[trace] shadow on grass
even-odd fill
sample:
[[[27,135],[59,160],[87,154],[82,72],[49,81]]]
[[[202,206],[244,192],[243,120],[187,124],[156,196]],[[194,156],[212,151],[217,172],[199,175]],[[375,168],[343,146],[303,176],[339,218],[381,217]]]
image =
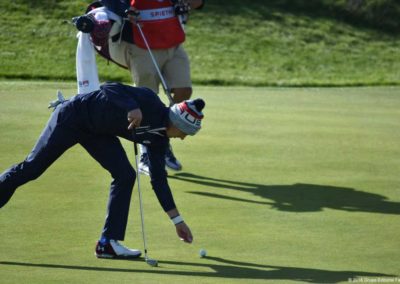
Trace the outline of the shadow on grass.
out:
[[[321,211],[325,208],[354,212],[364,212],[390,214],[400,214],[400,203],[396,202],[388,201],[387,197],[380,195],[356,190],[352,188],[337,187],[326,185],[302,184],[301,183],[290,185],[266,185],[211,178],[188,173],[179,173],[168,177],[170,178],[225,190],[222,192],[214,193],[198,191],[190,191],[189,193],[215,198],[244,202],[269,205],[273,208],[281,211],[296,212],[312,212]],[[238,190],[244,192],[248,192],[268,200],[269,201],[263,201],[240,198],[230,196],[228,190]]]
[[[316,269],[263,265],[252,263],[233,261],[215,257],[206,257],[203,261],[212,263],[196,263],[168,261],[159,261],[159,268],[139,269],[128,269],[84,266],[48,264],[41,264],[17,262],[0,261],[0,265],[17,266],[52,269],[61,269],[106,272],[131,273],[144,273],[165,275],[192,276],[220,278],[248,279],[283,280],[290,280],[307,282],[312,283],[335,283],[357,278],[396,277],[393,275],[388,275],[384,274],[355,271],[335,271]],[[190,267],[201,267],[211,269],[211,272],[190,271]],[[163,267],[163,265],[168,265],[183,266],[184,270],[175,269],[170,267]],[[167,270],[162,269],[167,268]]]

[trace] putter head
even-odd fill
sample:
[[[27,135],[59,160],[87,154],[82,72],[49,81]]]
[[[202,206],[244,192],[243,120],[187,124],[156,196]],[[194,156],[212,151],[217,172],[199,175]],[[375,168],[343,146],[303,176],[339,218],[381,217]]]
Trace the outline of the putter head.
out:
[[[157,267],[158,265],[158,261],[154,259],[151,259],[146,257],[145,259],[146,263],[153,267]]]

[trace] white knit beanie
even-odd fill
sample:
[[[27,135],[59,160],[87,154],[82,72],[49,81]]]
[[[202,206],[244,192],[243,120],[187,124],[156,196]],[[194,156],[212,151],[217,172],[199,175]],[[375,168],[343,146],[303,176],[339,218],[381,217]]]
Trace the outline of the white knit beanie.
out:
[[[176,104],[170,107],[169,118],[172,124],[180,130],[188,135],[195,135],[201,128],[201,121],[204,116],[201,110],[205,107],[205,102],[201,99],[196,99],[194,100],[187,100],[178,104]]]

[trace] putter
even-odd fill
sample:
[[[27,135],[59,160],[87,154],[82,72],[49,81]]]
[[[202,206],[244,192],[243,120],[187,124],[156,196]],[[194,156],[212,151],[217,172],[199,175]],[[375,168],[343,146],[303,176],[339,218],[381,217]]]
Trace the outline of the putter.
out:
[[[152,259],[148,257],[146,240],[145,236],[144,219],[143,208],[141,191],[140,186],[140,176],[138,166],[139,166],[138,157],[138,153],[137,144],[135,141],[134,144],[135,159],[137,174],[136,173],[137,178],[137,182],[139,198],[140,214],[141,218],[141,222],[142,236],[144,248],[145,260],[146,263],[153,267],[157,267],[158,265],[158,261],[154,259]],[[135,135],[135,131],[134,129],[134,133]]]
[[[164,92],[167,96],[171,107],[174,103],[173,98],[172,98],[170,90],[168,87],[166,82],[160,70],[153,54],[150,48],[146,38],[139,23],[136,22],[136,25],[149,53],[153,63],[159,76]]]

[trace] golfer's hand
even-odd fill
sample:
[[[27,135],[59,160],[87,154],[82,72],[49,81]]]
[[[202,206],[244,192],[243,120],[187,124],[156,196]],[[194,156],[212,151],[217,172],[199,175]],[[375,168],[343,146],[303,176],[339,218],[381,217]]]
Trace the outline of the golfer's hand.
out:
[[[181,223],[174,226],[176,226],[176,230],[177,234],[181,240],[187,243],[192,243],[193,239],[193,238],[192,234],[189,228],[186,224],[187,223],[183,222]]]
[[[133,110],[132,110],[128,112],[127,118],[129,123],[128,129],[131,130],[136,127],[139,127],[141,123],[142,119],[142,113],[140,109],[138,108]]]

